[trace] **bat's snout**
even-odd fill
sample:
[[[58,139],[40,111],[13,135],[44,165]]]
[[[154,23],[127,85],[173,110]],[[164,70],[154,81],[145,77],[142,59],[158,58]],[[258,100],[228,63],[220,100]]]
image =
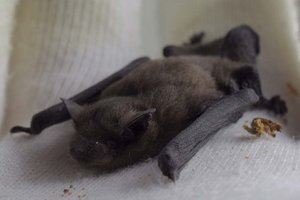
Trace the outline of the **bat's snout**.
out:
[[[92,157],[93,157],[94,151],[93,151],[89,148],[81,146],[82,147],[71,147],[70,149],[70,153],[73,158],[81,162],[87,162],[91,161]]]
[[[104,145],[100,144],[91,144],[84,142],[73,142],[71,145],[70,149],[70,153],[72,157],[80,162],[86,163],[94,161],[96,159],[102,159],[107,153],[107,149]]]

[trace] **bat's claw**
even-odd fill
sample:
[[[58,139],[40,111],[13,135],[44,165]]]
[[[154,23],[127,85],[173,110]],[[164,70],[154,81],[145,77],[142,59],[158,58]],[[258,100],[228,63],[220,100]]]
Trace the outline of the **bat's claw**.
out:
[[[175,161],[171,158],[174,158],[174,156],[169,155],[169,151],[167,150],[165,151],[163,151],[159,156],[158,161],[158,165],[161,170],[163,174],[164,175],[166,176],[174,182],[179,178],[179,172],[176,166]]]
[[[10,132],[13,134],[23,132],[30,134],[32,134],[31,128],[28,128],[20,126],[15,126],[11,128]]]
[[[205,33],[203,32],[199,32],[201,33],[197,33],[193,35],[190,39],[190,44],[194,44],[199,43],[201,44],[203,39],[205,35]]]
[[[176,171],[172,171],[174,172],[167,174],[163,174],[166,176],[171,180],[174,182],[179,178],[179,173],[176,172]]]

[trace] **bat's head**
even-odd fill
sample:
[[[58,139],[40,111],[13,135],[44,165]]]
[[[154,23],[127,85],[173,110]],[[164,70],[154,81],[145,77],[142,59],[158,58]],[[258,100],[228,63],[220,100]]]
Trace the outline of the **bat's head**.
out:
[[[147,107],[143,102],[130,97],[114,97],[99,101],[91,105],[85,106],[81,106],[70,100],[64,100],[65,105],[75,125],[76,132],[70,146],[70,152],[72,157],[81,163],[104,168],[123,159],[133,159],[129,156],[136,154],[134,151],[142,151],[146,149],[148,144],[155,140],[158,131],[153,114],[156,109]]]

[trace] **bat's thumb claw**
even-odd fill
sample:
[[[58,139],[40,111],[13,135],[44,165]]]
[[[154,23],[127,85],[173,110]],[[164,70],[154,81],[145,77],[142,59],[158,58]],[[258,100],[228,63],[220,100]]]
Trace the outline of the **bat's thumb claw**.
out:
[[[166,176],[174,182],[179,178],[179,176],[180,170],[178,170],[175,163],[173,159],[173,156],[169,155],[168,150],[164,151],[159,155],[158,161],[158,165],[163,174],[164,175]]]
[[[12,134],[16,133],[23,132],[27,133],[32,134],[31,128],[28,128],[20,126],[15,126],[13,127],[12,127],[10,131]]]
[[[171,172],[170,174],[166,175],[166,176],[174,182],[179,178],[179,173],[178,173],[175,171]]]
[[[66,100],[65,98],[60,97],[59,99],[63,102],[67,101]]]

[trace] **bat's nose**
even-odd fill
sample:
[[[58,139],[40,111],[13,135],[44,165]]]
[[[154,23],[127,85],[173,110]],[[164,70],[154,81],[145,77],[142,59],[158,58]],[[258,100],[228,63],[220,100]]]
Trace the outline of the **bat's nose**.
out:
[[[73,142],[75,143],[71,144],[70,151],[71,156],[75,159],[81,162],[85,162],[86,163],[91,161],[94,159],[100,159],[104,157],[107,153],[108,151],[108,147],[107,149],[106,145],[96,143],[78,142]]]

